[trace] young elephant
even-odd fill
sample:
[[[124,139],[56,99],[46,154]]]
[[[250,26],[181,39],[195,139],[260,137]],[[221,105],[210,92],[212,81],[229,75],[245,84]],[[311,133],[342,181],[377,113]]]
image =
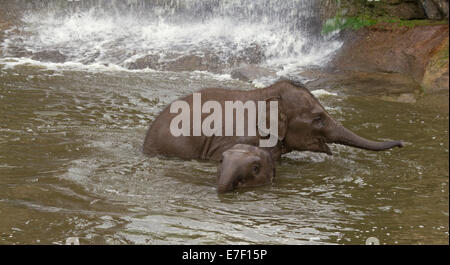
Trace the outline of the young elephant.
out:
[[[161,155],[178,157],[188,159],[196,159],[219,160],[223,152],[238,143],[261,146],[260,141],[269,135],[269,139],[277,138],[277,145],[270,147],[272,153],[278,152],[278,156],[273,156],[274,160],[279,159],[281,155],[293,151],[308,151],[332,154],[329,144],[340,144],[375,151],[380,151],[403,146],[402,141],[392,141],[378,142],[369,140],[357,135],[332,118],[326,110],[308,89],[302,84],[287,80],[281,80],[266,88],[251,90],[235,90],[215,88],[204,89],[195,93],[202,97],[199,103],[194,100],[194,93],[176,100],[183,103],[181,109],[186,109],[187,116],[192,117],[192,124],[186,122],[186,135],[174,135],[171,130],[173,120],[177,120],[182,112],[178,113],[172,112],[172,104],[166,107],[155,119],[151,124],[146,136],[143,147],[144,153],[151,156]],[[202,112],[205,105],[201,106],[201,102],[214,102],[218,110],[216,114],[222,121],[226,121],[225,112],[220,111],[226,108],[227,102],[244,103],[249,105],[245,107],[233,108],[236,119],[231,117],[237,128],[237,122],[243,122],[243,127],[251,128],[255,133],[249,134],[250,128],[243,136],[232,132],[232,136],[227,136],[226,126],[219,126],[216,133],[210,136],[201,133],[201,136],[194,136],[194,112],[201,114],[201,122],[196,121],[197,126],[202,125],[204,121],[211,118],[212,113]],[[256,107],[261,101],[266,103],[267,114],[271,112],[269,107],[271,103],[278,105],[278,117],[267,115],[277,121],[274,131],[265,131],[264,126],[260,126],[250,121],[249,115],[244,115],[244,111],[249,112],[250,106]]]
[[[217,182],[217,189],[218,193],[221,193],[234,190],[235,188],[260,186],[266,184],[271,183],[275,175],[275,163],[269,152],[258,147],[244,144],[237,144],[223,152],[218,169]]]

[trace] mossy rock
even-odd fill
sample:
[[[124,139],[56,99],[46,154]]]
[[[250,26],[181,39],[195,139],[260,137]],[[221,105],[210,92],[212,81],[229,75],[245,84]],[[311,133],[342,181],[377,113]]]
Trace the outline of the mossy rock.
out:
[[[386,17],[374,18],[367,16],[347,17],[343,17],[337,16],[327,20],[324,24],[322,28],[322,34],[327,34],[334,31],[339,30],[348,29],[357,30],[361,28],[366,27],[374,26],[382,28],[397,27],[406,27],[410,28],[420,26],[422,26],[448,24],[448,21],[444,20],[439,21],[435,20],[418,19],[416,20],[405,20],[393,18]]]
[[[442,90],[449,90],[449,41],[448,37],[434,52],[434,54],[427,65],[422,82],[422,86],[426,94],[427,93],[434,92]]]

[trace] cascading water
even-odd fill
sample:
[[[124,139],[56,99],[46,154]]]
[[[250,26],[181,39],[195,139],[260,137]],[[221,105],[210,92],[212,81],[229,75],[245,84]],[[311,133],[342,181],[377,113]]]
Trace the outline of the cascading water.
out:
[[[311,0],[241,0],[237,1],[199,0],[130,0],[126,1],[88,0],[73,0],[61,1],[55,0],[27,1],[21,0],[21,4],[23,11],[21,25],[9,33],[2,45],[3,54],[12,57],[28,57],[38,61],[47,61],[61,63],[67,62],[85,65],[96,65],[117,66],[127,69],[139,69],[150,68],[158,70],[205,70],[215,72],[225,72],[241,63],[262,64],[278,71],[306,66],[323,64],[340,45],[340,41],[328,39],[320,35],[321,24],[319,19],[317,1]]]

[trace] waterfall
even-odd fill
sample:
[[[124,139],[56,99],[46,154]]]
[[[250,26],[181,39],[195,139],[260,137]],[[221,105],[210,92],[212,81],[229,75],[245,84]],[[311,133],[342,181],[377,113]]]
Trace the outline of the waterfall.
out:
[[[12,30],[2,45],[3,53],[12,57],[30,57],[36,60],[45,60],[46,54],[50,61],[65,62],[75,62],[87,65],[92,64],[116,65],[132,69],[165,65],[180,58],[188,56],[193,63],[219,65],[226,69],[241,63],[263,64],[273,67],[289,67],[293,68],[310,65],[322,65],[339,46],[341,42],[320,35],[321,25],[318,5],[319,1],[311,0],[147,0],[44,0],[37,1],[18,0],[16,4],[22,12],[21,24],[17,26],[20,34]],[[203,58],[201,62],[194,58]]]

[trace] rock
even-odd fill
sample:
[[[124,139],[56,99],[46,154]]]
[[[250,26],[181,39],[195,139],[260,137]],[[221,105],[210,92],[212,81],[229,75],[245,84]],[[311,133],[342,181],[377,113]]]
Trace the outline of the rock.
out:
[[[223,72],[223,70],[243,63],[248,64],[258,64],[262,62],[264,58],[264,53],[258,45],[251,45],[241,50],[235,54],[224,54],[216,53],[212,50],[204,50],[200,51],[194,55],[192,54],[187,55],[179,54],[168,54],[161,58],[158,54],[154,55],[148,55],[138,59],[134,62],[128,64],[128,69],[143,69],[148,68],[158,70],[173,71],[177,72],[184,71],[208,71],[216,73]]]
[[[329,19],[338,16],[356,17],[361,16],[373,18],[381,17],[385,18],[406,19],[404,20],[417,19],[422,19],[427,18],[421,3],[419,1],[409,0],[392,0],[370,1],[342,0],[338,1],[332,0],[320,0],[320,18],[323,23]]]
[[[206,62],[204,62],[202,57],[194,55],[187,55],[168,62],[163,65],[163,69],[169,71],[173,71],[177,72],[184,71],[193,71],[197,70],[200,71],[204,71],[208,69]]]
[[[1,1],[0,16],[0,24],[4,23],[8,23],[15,24],[19,21],[20,21],[21,15],[22,11],[23,13],[23,8],[16,2],[18,1]]]
[[[56,50],[47,50],[49,51],[44,51],[33,53],[31,58],[35,60],[41,61],[44,62],[63,63],[67,60],[67,56],[63,54]]]
[[[391,4],[399,4],[403,2],[402,0],[384,0],[385,3],[393,5]]]
[[[423,79],[421,84],[426,93],[436,92],[442,90],[449,90],[449,41],[447,35],[447,39],[433,52],[433,55],[426,67]]]
[[[397,99],[397,102],[406,103],[416,103],[416,99],[414,94],[410,93],[402,93],[404,94],[400,94]]]
[[[430,0],[421,0],[422,5],[427,17],[428,18],[434,20],[441,20],[443,17],[439,9],[438,5],[436,5],[434,1]]]
[[[421,6],[414,2],[402,2],[398,3],[394,3],[389,5],[384,5],[379,15],[384,16],[393,17],[406,20],[417,19],[422,19],[426,18],[426,15],[424,11]]]
[[[417,98],[417,102],[414,104],[421,109],[425,110],[427,109],[432,111],[433,112],[438,112],[448,116],[449,112],[449,95],[448,91],[443,91],[439,92],[427,94],[424,94]]]
[[[4,56],[25,57],[29,57],[32,53],[23,48],[19,47],[8,47],[8,51],[5,52],[1,46],[6,37],[5,31],[10,31],[14,34],[18,33],[18,30],[13,28],[21,23],[19,21],[20,15],[17,17],[13,16],[18,14],[18,10],[11,8],[15,6],[14,5],[13,1],[8,1],[5,3],[1,3],[0,14],[0,57]]]
[[[415,91],[420,91],[420,85],[415,82],[409,77],[402,74],[394,73],[367,72],[355,71],[329,71],[332,69],[323,69],[321,70],[309,70],[299,73],[299,75],[311,80],[307,84],[308,88],[313,89],[324,89],[328,91],[333,91],[338,90],[348,94],[362,96],[382,96],[397,95],[406,93],[415,93]]]
[[[155,54],[157,55],[148,55],[138,59],[134,62],[130,63],[128,66],[129,69],[134,70],[150,68],[151,69],[157,69],[158,67],[159,55]]]
[[[444,18],[448,20],[449,18],[449,1],[447,0],[432,0],[437,6],[440,12]]]
[[[276,73],[273,71],[266,68],[261,67],[254,65],[250,65],[244,64],[239,67],[232,70],[231,73],[231,77],[246,82],[250,82],[256,79],[263,77],[275,77]]]
[[[0,40],[0,44],[3,43],[5,36],[5,31],[11,28],[12,27],[12,23],[11,22],[6,15],[2,14],[6,11],[1,10],[4,8],[0,8]],[[0,56],[2,56],[2,50],[0,47]]]
[[[412,93],[404,93],[397,96],[396,95],[390,96],[384,96],[380,97],[382,100],[394,102],[406,103],[413,104],[417,102],[415,95]]]
[[[250,64],[259,64],[265,59],[265,55],[263,49],[257,44],[253,43],[253,44],[245,48],[241,51],[240,51],[236,57],[232,59],[231,65],[235,65],[243,63]]]
[[[449,28],[448,24],[442,25],[416,26],[412,28],[389,25],[380,25],[367,28],[363,28],[357,31],[347,31],[344,35],[344,45],[337,53],[336,57],[332,60],[331,65],[338,69],[344,70],[376,72],[398,73],[408,76],[414,80],[417,84],[421,84],[428,64],[436,49],[442,44],[444,40],[448,40]]]
[[[166,56],[163,60],[158,54],[152,55],[148,55],[138,59],[136,61],[129,64],[128,68],[133,70],[140,69],[145,69],[147,68],[156,70],[167,71],[181,72],[182,71],[209,71],[216,72],[223,68],[223,64],[219,61],[217,56],[211,53],[208,53],[203,56],[195,55],[185,55],[173,54]]]
[[[432,70],[428,70],[428,68],[425,74],[424,79],[422,83],[422,85],[426,93],[430,93],[442,90],[449,90],[449,72],[448,63],[445,68],[441,68],[434,71]]]
[[[322,23],[331,18],[338,16],[346,16],[350,17],[363,16],[367,16],[371,18],[375,18],[379,17],[388,18],[409,20],[412,19],[426,19],[426,18],[438,20],[445,18],[445,20],[449,18],[449,0],[363,0],[342,0],[338,1],[334,0],[321,0],[319,6],[320,19]]]

